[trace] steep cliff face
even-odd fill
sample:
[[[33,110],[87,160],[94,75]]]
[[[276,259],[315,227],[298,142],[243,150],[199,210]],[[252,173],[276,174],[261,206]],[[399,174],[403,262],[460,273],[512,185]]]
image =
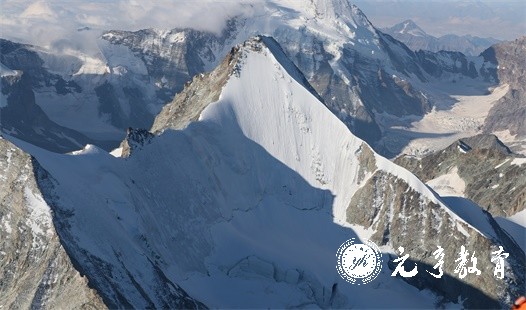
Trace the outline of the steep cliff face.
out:
[[[119,49],[127,49],[142,61],[147,74],[152,82],[158,87],[155,94],[165,102],[171,101],[174,95],[182,90],[184,85],[195,76],[210,70],[216,66],[222,59],[225,53],[230,49],[241,26],[239,19],[231,19],[219,35],[209,32],[198,31],[190,28],[183,29],[159,30],[148,29],[136,31],[127,31],[113,30],[105,32],[100,38],[111,45],[103,46],[103,52],[108,62],[115,66],[119,65],[131,71],[136,71],[134,67],[130,68],[129,62],[118,54]]]
[[[217,68],[206,74],[200,74],[194,77],[191,82],[186,83],[182,91],[176,95],[172,102],[168,103],[159,114],[156,118],[151,129],[152,132],[159,132],[166,128],[183,129],[190,123],[197,120],[200,114],[209,103],[217,101],[221,93],[223,87],[234,70],[238,61],[239,53],[236,52],[237,48],[233,48]]]
[[[422,50],[415,53],[426,72],[435,77],[439,78],[444,76],[451,75],[459,77],[480,78],[489,82],[497,83],[498,79],[494,72],[494,68],[490,63],[488,68],[475,64],[481,62],[481,59],[476,57],[469,57],[459,52],[442,51],[436,52],[431,52]]]
[[[406,280],[420,288],[429,288],[444,296],[447,300],[466,299],[464,306],[471,308],[499,308],[498,300],[507,300],[520,293],[520,287],[524,285],[524,276],[520,274],[524,269],[525,260],[524,253],[497,223],[489,213],[481,211],[469,213],[468,222],[475,226],[475,230],[467,229],[467,225],[455,223],[453,213],[434,202],[423,199],[422,195],[410,187],[401,178],[378,170],[353,197],[347,210],[347,220],[351,223],[360,225],[372,231],[371,240],[380,245],[388,245],[395,249],[402,247],[419,266],[419,273],[413,278]],[[453,271],[457,265],[456,259],[459,254],[462,245],[472,253],[477,253],[478,262],[477,267],[484,273],[479,276],[469,274],[463,281],[466,284],[450,283],[450,277],[456,276]],[[509,268],[513,269],[517,276],[505,283],[493,276],[494,265],[491,261],[490,249],[497,250],[496,243],[513,250]],[[443,266],[446,276],[440,279],[434,278],[424,271],[437,272],[431,268],[438,262],[432,254],[438,247],[442,247],[447,258]],[[509,290],[502,296],[503,290]],[[390,267],[394,269],[394,264]]]
[[[40,308],[47,309],[68,308],[91,309],[105,309],[106,307],[98,293],[89,286],[87,278],[79,273],[63,247],[61,241],[56,232],[50,207],[46,203],[35,179],[34,171],[40,167],[30,156],[0,136],[0,276],[2,280],[0,284],[0,306],[7,308]]]
[[[524,141],[526,137],[526,78],[523,72],[526,65],[526,60],[524,56],[526,52],[526,37],[522,37],[513,41],[499,43],[489,48],[480,55],[484,57],[486,62],[496,65],[496,73],[501,83],[505,83],[511,85],[508,93],[495,104],[491,109],[484,125],[484,131],[489,133],[501,131],[507,131],[518,140]],[[523,142],[522,149],[526,149]]]

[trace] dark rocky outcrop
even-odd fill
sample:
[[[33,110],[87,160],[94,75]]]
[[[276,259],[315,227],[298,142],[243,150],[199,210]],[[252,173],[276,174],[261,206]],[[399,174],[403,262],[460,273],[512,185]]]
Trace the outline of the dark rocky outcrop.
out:
[[[493,105],[485,121],[484,127],[484,131],[489,133],[498,131],[509,130],[510,135],[515,135],[519,138],[526,138],[526,77],[524,74],[524,68],[526,68],[526,37],[522,37],[513,41],[499,43],[489,48],[481,54],[487,62],[496,66],[496,74],[500,82],[508,84],[510,88],[506,94]]]
[[[125,158],[130,156],[133,152],[147,144],[149,144],[154,137],[155,136],[148,131],[143,129],[138,129],[128,128],[126,138],[122,141],[120,146],[122,150],[121,156]]]
[[[498,40],[491,38],[483,38],[475,36],[467,35],[460,36],[452,34],[448,34],[438,37],[433,36],[428,34],[413,21],[411,20],[407,20],[388,28],[382,28],[381,30],[407,45],[410,48],[415,51],[424,50],[433,52],[448,51],[460,52],[469,56],[477,56],[487,48],[493,44],[497,43]]]
[[[488,221],[494,223],[493,228],[499,239],[489,238],[473,230],[466,232],[467,226],[454,220],[450,213],[433,202],[422,200],[422,195],[397,177],[378,170],[352,198],[347,211],[347,219],[349,223],[361,225],[374,232],[370,239],[380,245],[390,245],[394,250],[403,245],[406,254],[410,254],[411,259],[418,264],[418,274],[413,278],[405,280],[418,287],[432,289],[448,301],[456,302],[459,298],[465,299],[464,306],[468,308],[487,309],[498,308],[516,295],[520,295],[525,282],[524,275],[525,255],[496,223],[488,212]],[[497,243],[512,251],[509,262],[514,274],[514,279],[509,279],[509,283],[504,284],[493,276],[494,265],[490,260],[488,249],[495,249]],[[458,277],[453,272],[457,264],[453,258],[457,257],[462,245],[477,253],[478,261],[477,267],[482,271],[481,275],[468,274],[461,282],[452,281],[453,277]],[[440,279],[431,278],[424,270],[425,267],[432,272],[436,272],[432,268],[437,262],[432,253],[436,250],[438,245],[443,247],[446,259],[443,268],[445,276]],[[408,262],[408,266],[414,265]]]
[[[399,156],[394,162],[411,171],[425,182],[446,174],[456,167],[459,175],[464,181],[466,185],[464,196],[475,202],[494,216],[510,216],[526,208],[526,164],[520,165],[512,164],[514,159],[521,158],[516,155],[494,135],[483,134],[458,140],[445,149],[419,159],[409,156]]]

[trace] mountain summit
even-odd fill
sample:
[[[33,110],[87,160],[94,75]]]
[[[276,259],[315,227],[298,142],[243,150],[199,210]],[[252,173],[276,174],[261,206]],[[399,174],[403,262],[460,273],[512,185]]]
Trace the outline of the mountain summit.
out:
[[[458,51],[470,56],[477,56],[487,48],[500,41],[492,38],[484,38],[468,35],[461,36],[453,34],[448,34],[438,37],[433,36],[428,34],[413,21],[411,20],[406,20],[391,27],[382,29],[380,30],[386,33],[401,41],[414,51],[425,50],[434,52],[447,51]]]
[[[500,243],[514,250],[514,245],[489,218],[471,224],[455,213],[434,193],[412,174],[373,152],[367,144],[352,134],[344,124],[330,112],[274,39],[260,35],[236,46],[214,71],[196,78],[161,112],[154,125],[157,135],[133,150],[127,158],[116,158],[92,146],[74,155],[58,155],[27,147],[46,172],[38,175],[40,188],[45,189],[48,205],[53,208],[60,235],[67,251],[81,267],[106,302],[111,305],[199,305],[196,300],[210,307],[296,307],[307,303],[321,307],[365,307],[373,297],[378,306],[410,307],[435,304],[437,298],[449,302],[467,298],[465,306],[499,305],[499,301],[514,293],[521,284],[519,261],[510,258],[509,280],[515,283],[505,289],[490,273],[465,280],[472,285],[483,277],[485,285],[480,290],[449,278],[442,283],[419,277],[418,282],[429,286],[437,295],[429,296],[390,274],[387,259],[378,280],[381,286],[356,287],[343,281],[334,269],[336,248],[350,237],[373,239],[388,253],[401,246],[411,244],[410,256],[424,266],[434,264],[429,255],[440,243],[448,256],[454,256],[460,245],[468,242],[473,249],[482,252]],[[479,268],[491,268],[489,258],[479,257]],[[450,271],[454,267],[451,261],[444,266]],[[159,289],[169,289],[170,293],[158,294]],[[97,230],[83,223],[97,223]]]
[[[406,34],[407,34],[418,37],[425,37],[429,36],[425,31],[418,26],[415,22],[409,19],[400,23],[393,26],[393,27],[389,28],[389,32],[393,33]]]

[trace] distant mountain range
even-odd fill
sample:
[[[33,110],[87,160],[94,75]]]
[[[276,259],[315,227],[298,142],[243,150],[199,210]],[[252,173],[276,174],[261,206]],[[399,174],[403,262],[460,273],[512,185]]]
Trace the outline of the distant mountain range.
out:
[[[396,39],[406,44],[411,49],[415,51],[422,50],[426,50],[436,52],[443,50],[448,51],[458,51],[469,56],[477,56],[486,49],[492,45],[501,41],[493,38],[483,38],[475,36],[467,35],[460,36],[452,34],[448,34],[440,37],[436,37],[428,34],[413,21],[409,19],[388,28],[383,28],[382,31],[392,36]]]

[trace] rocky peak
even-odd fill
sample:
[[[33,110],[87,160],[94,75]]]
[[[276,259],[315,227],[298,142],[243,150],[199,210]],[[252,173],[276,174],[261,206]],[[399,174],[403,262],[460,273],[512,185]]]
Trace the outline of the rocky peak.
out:
[[[526,179],[522,176],[526,175],[526,165],[520,163],[524,160],[514,153],[494,135],[481,134],[476,136],[460,139],[443,150],[426,156],[420,159],[408,156],[402,156],[396,159],[396,163],[406,168],[426,182],[440,178],[457,177],[461,179],[464,184],[463,188],[457,188],[458,191],[463,192],[463,196],[472,200],[485,210],[490,211],[493,216],[510,216],[526,208],[524,197],[526,193]]]
[[[495,44],[490,47],[483,52],[481,54],[485,61],[497,65],[497,73],[501,82],[519,86],[520,84],[524,85],[525,78],[521,71],[526,65],[526,59],[524,56],[526,52],[526,35],[513,41],[508,41]]]
[[[415,36],[427,36],[427,33],[422,29],[413,21],[410,19],[408,19],[390,28],[391,33],[392,32],[396,32],[402,34],[409,34]]]
[[[127,133],[126,137],[121,144],[122,150],[122,157],[129,157],[136,150],[142,147],[147,144],[149,144],[154,137],[154,135],[148,131],[143,129],[134,129],[130,127],[127,129]]]
[[[161,112],[157,117],[151,129],[152,132],[160,132],[168,128],[175,129],[180,129],[184,128],[192,121],[197,120],[199,116],[204,109],[209,104],[218,100],[222,89],[232,74],[238,76],[242,73],[243,61],[247,53],[257,52],[258,53],[268,53],[272,54],[290,75],[301,84],[322,102],[323,100],[309,83],[299,69],[290,61],[281,47],[273,38],[265,36],[259,35],[251,38],[240,44],[233,47],[218,67],[209,73],[196,75],[191,82],[186,83],[184,88],[181,92],[177,94],[172,102],[165,106]]]
[[[465,151],[468,152],[474,150],[480,150],[478,151],[486,150],[490,151],[499,152],[505,155],[509,155],[513,153],[503,142],[498,139],[498,137],[492,134],[480,134],[475,136],[464,138],[457,141],[458,145]]]

